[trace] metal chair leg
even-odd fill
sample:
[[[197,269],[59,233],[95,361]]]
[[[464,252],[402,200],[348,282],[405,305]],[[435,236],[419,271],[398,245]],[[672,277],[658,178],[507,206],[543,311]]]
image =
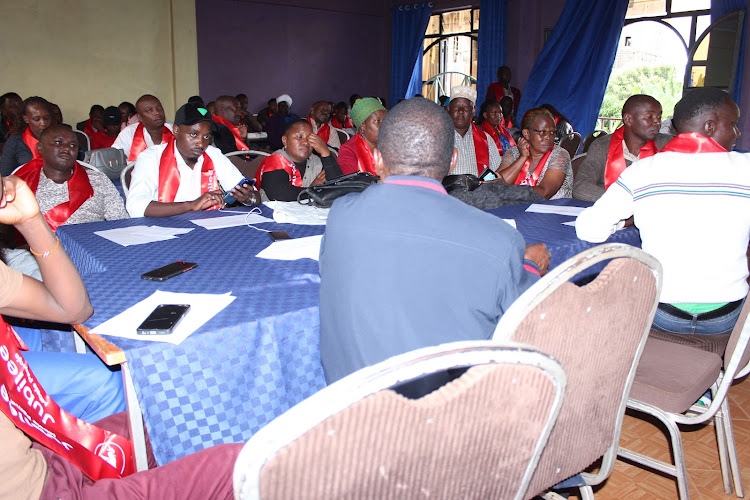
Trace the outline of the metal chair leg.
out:
[[[744,492],[735,443],[732,422],[729,408],[728,395],[722,403],[721,410],[720,410],[723,415],[722,424],[725,441],[731,472],[734,482],[734,490],[737,497],[744,498]],[[717,428],[719,426],[717,421]]]
[[[148,463],[146,449],[145,435],[142,415],[130,372],[128,362],[121,363],[121,369],[125,393],[131,441],[132,441],[135,458],[136,471],[143,471],[148,469]]]

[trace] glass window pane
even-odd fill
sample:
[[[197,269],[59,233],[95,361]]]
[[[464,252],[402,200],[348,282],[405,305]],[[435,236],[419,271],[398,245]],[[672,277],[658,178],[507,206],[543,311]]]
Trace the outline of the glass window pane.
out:
[[[431,15],[426,32],[426,36],[427,35],[439,34],[440,20],[440,15]]]
[[[471,31],[471,9],[451,12],[442,14],[443,20],[443,33],[447,34],[469,32]]]
[[[664,19],[665,22],[673,26],[680,34],[685,43],[686,47],[689,43],[690,39],[690,33],[692,21],[692,17],[678,17],[676,18],[672,18]]]
[[[704,61],[708,59],[708,53],[710,41],[711,34],[708,34],[702,41],[696,50],[693,57],[693,61]]]
[[[630,1],[626,15],[626,19],[647,16],[666,15],[666,0],[630,0]]]
[[[477,61],[478,57],[477,55],[478,45],[477,41],[472,41],[471,66],[471,76],[475,79],[477,79]],[[473,84],[474,86],[477,84]]]
[[[439,57],[440,51],[440,43],[435,43],[424,53],[423,60],[423,69],[422,80],[426,82],[435,76],[440,72],[440,61]],[[432,85],[424,85],[422,93],[425,97],[432,99],[433,95],[429,95]],[[433,40],[425,40],[424,48],[427,48]]]
[[[711,22],[710,15],[705,15],[703,16],[698,16],[696,26],[696,40],[698,40],[702,34],[710,26]]]
[[[692,68],[690,82],[690,87],[703,87],[705,79],[706,73],[706,66],[695,66]]]
[[[700,10],[706,10],[710,9],[711,5],[711,0],[672,0],[671,7],[671,12],[682,12]]]
[[[474,9],[474,18],[473,31],[478,31],[479,29],[479,9]]]

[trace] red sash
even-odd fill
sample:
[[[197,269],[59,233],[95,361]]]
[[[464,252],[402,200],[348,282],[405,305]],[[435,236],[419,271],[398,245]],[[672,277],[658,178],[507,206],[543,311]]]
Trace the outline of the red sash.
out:
[[[237,151],[245,151],[249,150],[249,148],[242,139],[240,135],[238,127],[233,124],[227,120],[221,117],[214,115],[212,115],[213,120],[217,123],[223,124],[229,129],[234,137],[235,142]]]
[[[180,175],[175,156],[175,143],[174,136],[171,134],[167,145],[161,156],[159,166],[158,202],[163,203],[170,203],[174,202],[180,183]],[[209,191],[218,189],[218,185],[213,162],[205,151],[202,156],[203,160],[201,172],[201,195]],[[208,210],[219,209],[219,205],[214,205]]]
[[[140,122],[135,131],[128,159],[129,162],[135,161],[140,153],[147,148],[145,140],[145,134],[148,133]],[[165,126],[162,127],[162,139],[161,144],[168,143],[173,136],[173,132]]]
[[[316,133],[327,144],[330,137],[331,127],[327,122],[320,127]],[[312,119],[308,116],[306,119],[311,126],[311,128],[314,128]]]
[[[261,188],[262,180],[265,173],[277,170],[285,170],[289,176],[291,185],[300,188],[304,187],[302,181],[302,177],[299,170],[294,163],[282,155],[280,154],[274,154],[264,159],[257,171],[255,176],[256,186],[259,190]]]
[[[514,128],[514,125],[511,119],[511,117],[508,117],[507,123],[504,117],[505,116],[501,117],[501,127],[503,127],[507,129],[510,128]],[[512,141],[512,136],[506,131],[506,135],[510,136]]]
[[[34,159],[40,159],[41,155],[36,146],[39,141],[33,135],[29,126],[28,125],[22,134],[22,138],[27,147],[30,149]]]
[[[97,132],[93,127],[91,119],[88,119],[85,123],[85,125],[83,131],[89,138],[92,138]]]
[[[68,181],[68,192],[69,201],[60,204],[54,207],[45,213],[44,217],[53,232],[61,225],[65,223],[71,215],[77,211],[85,201],[93,196],[94,192],[84,168],[77,161],[74,166],[72,175]],[[39,184],[43,163],[43,159],[39,158],[29,162],[16,171],[15,175],[24,180],[31,190],[36,193]]]
[[[491,136],[496,144],[501,155],[503,154],[503,147],[499,139],[499,135],[498,131],[507,139],[511,147],[516,145],[516,144],[511,134],[501,125],[496,128],[491,126],[488,121],[484,120],[481,128]]]
[[[529,156],[525,162],[514,183],[514,184],[536,186],[538,183],[540,175],[554,148],[554,145],[540,160],[535,169],[532,173],[528,180],[526,178],[528,173],[531,160]]]
[[[117,137],[112,137],[108,135],[103,131],[97,131],[94,135],[90,137],[91,147],[92,150],[98,149],[107,148],[111,147]]]
[[[728,152],[725,148],[717,143],[712,139],[699,134],[695,132],[679,134],[669,141],[661,151],[664,152],[675,152],[692,154],[697,153],[707,153]]]
[[[368,172],[377,175],[374,164],[374,159],[372,153],[363,137],[359,134],[356,134],[353,140],[354,142],[354,148],[357,155],[358,165],[358,170],[362,172]]]
[[[78,419],[59,407],[46,393],[39,383],[20,352],[27,349],[10,326],[0,316],[0,409],[16,427],[36,441],[70,461],[94,481],[107,478],[118,479],[134,472],[132,445],[127,439]]]
[[[611,141],[609,145],[605,170],[605,190],[612,184],[615,183],[626,167],[622,142],[624,138],[624,127],[619,127],[612,135]],[[655,155],[658,151],[654,141],[650,139],[640,150],[639,155],[639,159],[643,159]]]
[[[354,128],[353,122],[351,121],[350,117],[347,116],[343,125],[340,123],[336,116],[334,116],[331,120],[331,125],[336,128],[343,129]]]
[[[471,127],[473,136],[473,140],[475,151],[475,155],[477,163],[477,175],[481,175],[484,170],[490,166],[489,159],[489,146],[487,136],[482,129],[478,127],[473,123],[471,123]]]

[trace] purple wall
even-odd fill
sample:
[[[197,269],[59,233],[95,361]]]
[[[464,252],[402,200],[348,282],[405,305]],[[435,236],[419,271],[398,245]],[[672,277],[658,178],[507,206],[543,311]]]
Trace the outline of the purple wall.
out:
[[[310,105],[317,100],[348,101],[350,94],[388,96],[390,76],[390,2],[383,0],[363,2],[351,0],[307,0],[264,2],[221,0],[196,0],[199,79],[200,94],[208,102],[220,95],[246,93],[249,97],[249,110],[256,112],[266,105],[268,99],[287,92],[293,99],[293,111],[301,116],[307,115]]]

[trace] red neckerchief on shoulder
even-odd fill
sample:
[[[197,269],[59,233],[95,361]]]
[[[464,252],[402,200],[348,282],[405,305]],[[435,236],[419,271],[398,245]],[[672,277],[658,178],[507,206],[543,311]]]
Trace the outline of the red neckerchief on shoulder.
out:
[[[41,154],[37,149],[38,139],[36,139],[31,131],[30,127],[27,126],[22,135],[22,139],[26,146],[30,149],[34,159],[41,159]]]
[[[664,152],[674,152],[694,154],[695,153],[705,153],[728,152],[724,147],[720,145],[712,139],[694,132],[679,134],[669,141],[661,151]]]
[[[524,164],[515,181],[514,184],[535,186],[539,183],[539,178],[554,148],[554,145],[540,160],[536,167],[527,180],[531,160],[530,156],[525,160]]]
[[[481,175],[484,170],[490,166],[489,157],[489,145],[486,133],[472,122],[471,124],[471,128],[473,136],[473,140],[477,165],[477,175]]]
[[[317,131],[316,134],[327,144],[330,137],[331,127],[328,123],[324,123]],[[313,120],[309,115],[306,119],[309,124],[313,127]]]
[[[263,160],[255,175],[256,185],[257,189],[261,189],[263,175],[268,172],[278,170],[285,170],[289,176],[291,185],[300,188],[304,187],[302,183],[302,177],[299,170],[294,163],[281,154],[273,154]]]
[[[616,182],[620,175],[626,168],[623,145],[624,135],[624,126],[620,126],[612,135],[607,154],[607,162],[605,168],[605,180],[604,184],[606,189],[612,184]],[[654,140],[649,140],[640,150],[638,155],[640,160],[655,155],[658,151]]]
[[[359,171],[372,173],[374,175],[378,175],[375,171],[374,160],[372,153],[364,138],[360,134],[356,134],[354,138],[353,137],[355,151],[357,155]]]
[[[175,149],[175,140],[174,136],[170,136],[169,140],[160,158],[159,169],[158,202],[163,203],[170,203],[174,202],[180,183],[180,175],[174,151]],[[202,155],[203,161],[201,172],[201,195],[209,191],[216,190],[218,186],[213,162],[205,151]],[[219,205],[213,205],[210,209],[218,209]]]
[[[128,159],[129,162],[135,161],[140,153],[147,148],[145,140],[145,134],[148,133],[142,123],[139,123],[134,134]],[[162,139],[161,144],[169,142],[170,138],[173,138],[173,134],[171,130],[164,125],[162,128]]]
[[[225,125],[229,129],[232,134],[234,138],[237,151],[245,151],[249,150],[249,148],[242,139],[240,135],[238,127],[232,123],[222,117],[212,115],[213,121]]]

